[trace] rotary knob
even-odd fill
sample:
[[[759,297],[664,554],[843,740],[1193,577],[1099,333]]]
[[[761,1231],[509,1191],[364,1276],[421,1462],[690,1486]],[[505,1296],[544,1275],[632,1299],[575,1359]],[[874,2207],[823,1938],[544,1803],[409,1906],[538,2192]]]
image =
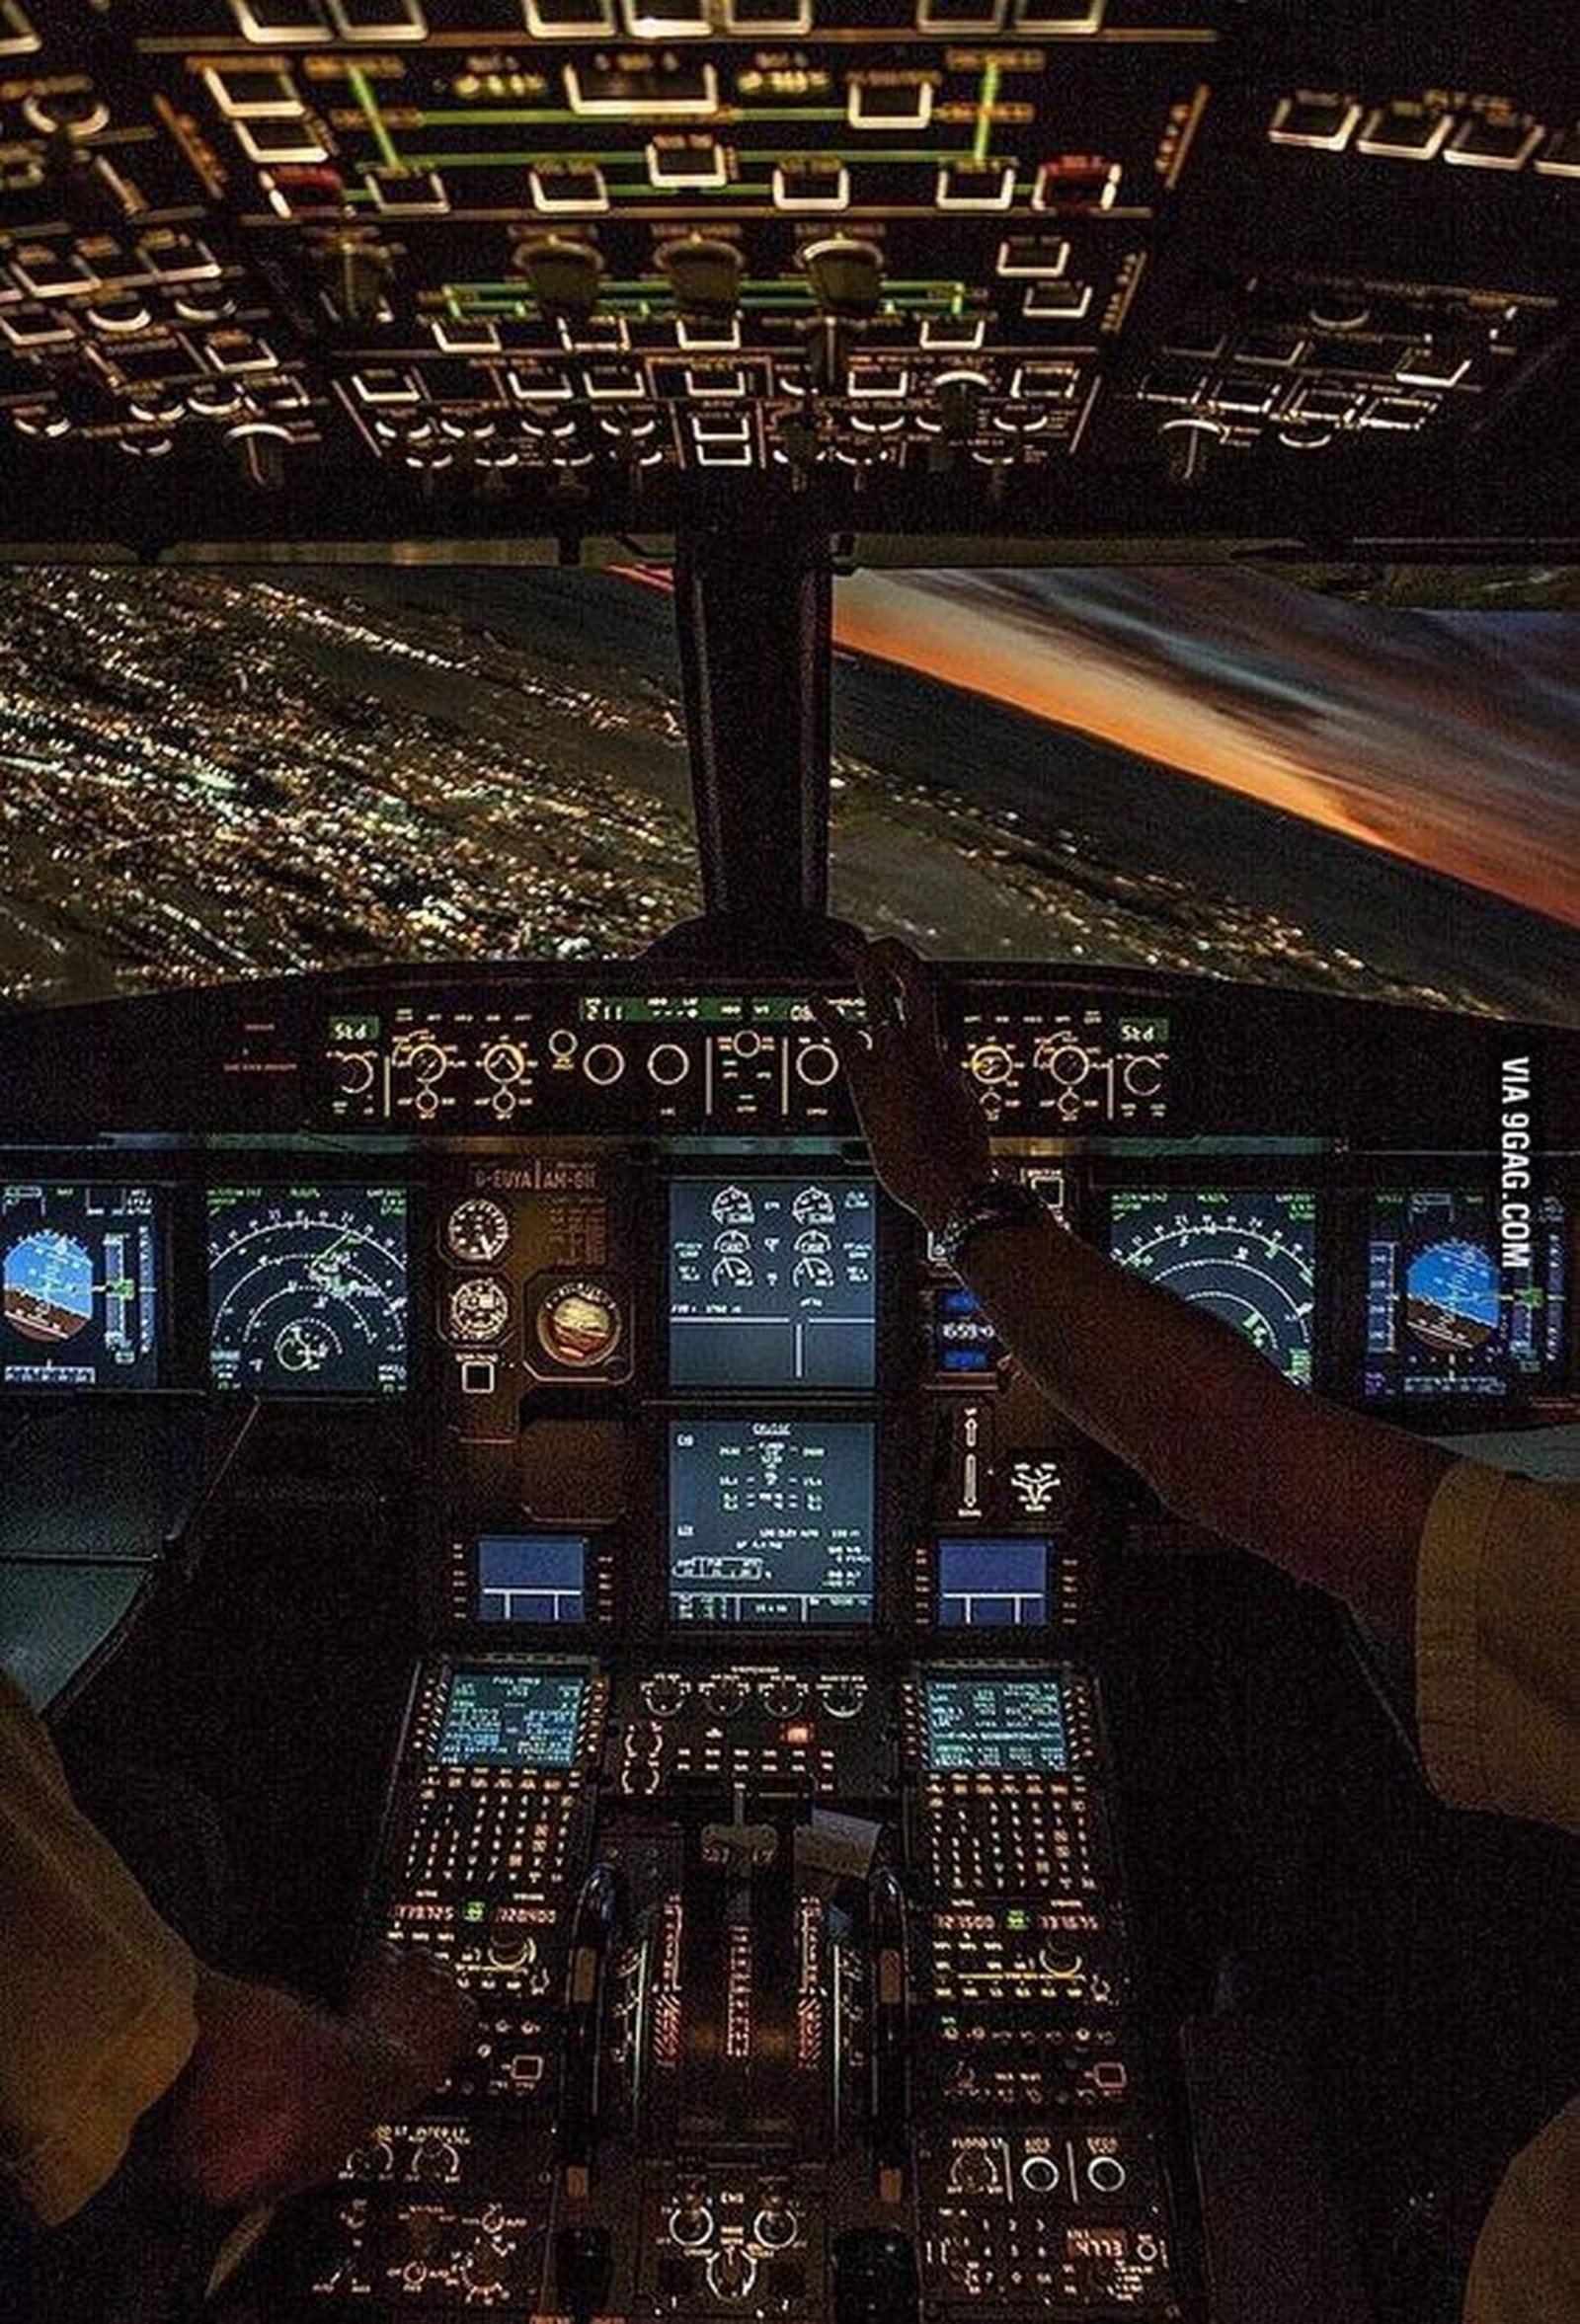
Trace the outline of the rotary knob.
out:
[[[520,1079],[526,1073],[527,1063],[525,1054],[518,1045],[510,1041],[499,1041],[491,1045],[485,1051],[481,1061],[483,1073],[493,1082],[504,1085]]]
[[[990,1088],[1000,1086],[1012,1076],[1016,1069],[1017,1059],[1009,1046],[1001,1041],[990,1040],[979,1044],[970,1051],[966,1063],[966,1070],[974,1080],[984,1087]]]
[[[711,2241],[714,2231],[714,2220],[711,2210],[699,2195],[689,2192],[682,2195],[671,2213],[669,2226],[672,2239],[683,2249],[698,2250]]]
[[[757,2263],[742,2244],[732,2243],[723,2246],[709,2256],[706,2269],[708,2287],[717,2299],[729,2301],[743,2300],[750,2295],[757,2275]]]
[[[661,1720],[672,1718],[681,1710],[690,1693],[689,1684],[681,1674],[672,1672],[656,1672],[642,1682],[641,1694],[644,1705],[653,1718]]]

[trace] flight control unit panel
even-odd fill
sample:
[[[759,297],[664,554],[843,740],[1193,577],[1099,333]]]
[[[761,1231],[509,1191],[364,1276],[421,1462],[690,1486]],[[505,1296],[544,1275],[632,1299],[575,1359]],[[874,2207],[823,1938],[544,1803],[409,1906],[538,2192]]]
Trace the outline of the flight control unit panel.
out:
[[[408,1445],[425,1654],[400,1726],[363,1931],[444,1963],[478,2003],[474,2040],[447,2085],[415,2115],[378,2126],[328,2192],[286,2211],[239,2297],[273,2320],[365,2316],[1205,2318],[1190,2159],[1139,1931],[1103,1590],[1138,1502],[1018,1370],[969,1290],[878,1184],[807,989],[675,986],[606,968],[316,981],[118,1006],[118,1034],[90,1052],[58,1014],[0,1028],[0,1084],[11,1091],[0,1170],[0,1397],[20,1411],[68,1395],[257,1397],[327,1431],[376,1411]],[[1573,1033],[1216,989],[1029,972],[952,982],[944,1030],[993,1128],[996,1167],[1027,1182],[1063,1226],[1241,1331],[1290,1383],[1434,1430],[1526,1425],[1578,1409],[1572,1275],[1580,1166]],[[77,1039],[93,1073],[58,1076],[50,1047]]]

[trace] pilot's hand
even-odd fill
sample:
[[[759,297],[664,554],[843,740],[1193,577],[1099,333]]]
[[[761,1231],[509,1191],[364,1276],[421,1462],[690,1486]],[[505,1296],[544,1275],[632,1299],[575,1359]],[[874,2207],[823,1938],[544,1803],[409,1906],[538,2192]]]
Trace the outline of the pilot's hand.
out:
[[[820,1026],[841,1061],[878,1175],[892,1197],[935,1229],[943,1223],[967,1192],[991,1176],[989,1136],[980,1106],[943,1052],[938,1027],[934,979],[927,966],[908,947],[893,939],[851,949],[847,960],[865,1000],[867,1021],[865,1034],[828,1010],[818,1011]]]
[[[422,1954],[379,1945],[361,1955],[353,1976],[347,2000],[347,2016],[408,2052],[418,2069],[431,2075],[430,2087],[443,2078],[470,2037],[477,2014],[474,2003],[447,1972]]]
[[[273,1986],[200,1969],[197,1992],[198,2042],[187,2066],[158,2111],[156,2133],[165,2170],[181,2190],[217,2209],[276,2202],[335,2176],[350,2151],[374,2123],[413,2107],[440,2081],[467,2040],[474,2014],[470,2003],[449,1978],[410,1957],[393,1957],[375,1971],[348,2016],[336,2017]]]

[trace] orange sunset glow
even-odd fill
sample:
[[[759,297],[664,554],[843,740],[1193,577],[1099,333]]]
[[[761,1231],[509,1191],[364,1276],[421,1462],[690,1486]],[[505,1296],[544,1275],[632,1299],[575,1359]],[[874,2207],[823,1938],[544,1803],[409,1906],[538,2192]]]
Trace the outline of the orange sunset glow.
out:
[[[1515,652],[1499,659],[1429,615],[1387,615],[1324,600],[1258,574],[1196,572],[991,575],[859,573],[836,586],[835,642],[1083,733],[1554,916],[1580,925],[1580,690],[1552,686],[1544,667],[1525,686]],[[1550,619],[1540,641],[1551,655]]]

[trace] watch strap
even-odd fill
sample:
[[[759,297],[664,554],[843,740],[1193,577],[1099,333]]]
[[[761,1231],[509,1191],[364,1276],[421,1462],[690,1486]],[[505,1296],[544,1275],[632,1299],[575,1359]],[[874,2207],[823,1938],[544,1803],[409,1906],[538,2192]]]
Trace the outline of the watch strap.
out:
[[[968,1246],[979,1233],[996,1225],[1026,1224],[1046,1215],[1045,1208],[1035,1192],[1017,1181],[1004,1179],[985,1181],[967,1191],[956,1203],[935,1236],[935,1243],[944,1265],[956,1272]]]

